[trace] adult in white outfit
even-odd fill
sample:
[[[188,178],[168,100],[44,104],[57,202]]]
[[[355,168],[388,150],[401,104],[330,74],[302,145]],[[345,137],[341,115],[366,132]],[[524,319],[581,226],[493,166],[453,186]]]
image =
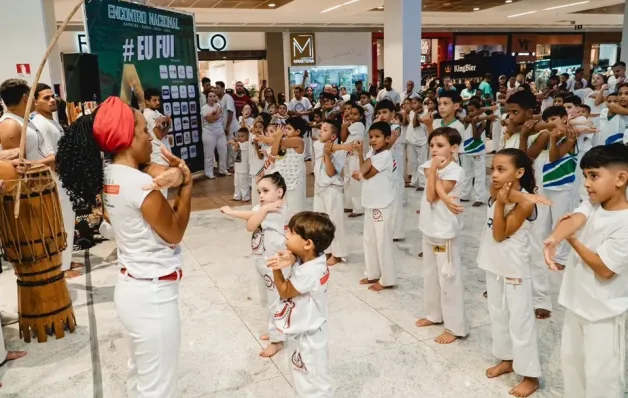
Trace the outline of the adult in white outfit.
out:
[[[172,122],[171,118],[166,115],[162,115],[159,111],[161,104],[161,94],[159,90],[150,88],[144,91],[145,105],[143,113],[147,123],[147,127],[152,139],[152,145],[151,162],[159,165],[168,166],[168,163],[161,157],[161,147],[165,147],[168,151],[172,151],[168,138],[168,131],[171,126]],[[162,189],[162,193],[167,200],[168,194],[168,189]]]
[[[207,102],[201,109],[202,127],[202,139],[204,148],[205,168],[205,175],[211,179],[215,178],[214,174],[215,156],[214,152],[217,148],[219,158],[218,163],[218,171],[219,175],[223,175],[227,174],[227,136],[226,138],[223,122],[224,114],[217,95],[213,92],[209,92]]]
[[[118,249],[118,262],[120,269],[114,293],[114,302],[120,320],[129,333],[130,347],[129,374],[129,396],[140,398],[177,398],[177,375],[181,337],[178,297],[179,283],[183,274],[180,244],[189,220],[192,187],[190,171],[182,160],[162,149],[171,167],[151,163],[151,136],[147,132],[145,119],[140,112],[131,108],[116,97],[110,97],[92,114],[79,119],[72,125],[68,134],[60,140],[57,161],[60,178],[76,202],[93,203],[97,194],[103,192],[103,201]],[[170,206],[159,190],[166,187],[177,187],[174,208]],[[100,151],[111,156],[111,162],[102,170]]]

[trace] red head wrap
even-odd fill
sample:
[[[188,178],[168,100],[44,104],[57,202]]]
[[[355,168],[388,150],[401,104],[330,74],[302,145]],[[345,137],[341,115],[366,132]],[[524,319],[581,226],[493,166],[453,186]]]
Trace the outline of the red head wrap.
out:
[[[133,140],[135,125],[134,117],[132,109],[119,98],[113,96],[108,98],[100,105],[93,124],[93,131],[96,141],[104,152],[115,153],[126,148],[130,147]]]

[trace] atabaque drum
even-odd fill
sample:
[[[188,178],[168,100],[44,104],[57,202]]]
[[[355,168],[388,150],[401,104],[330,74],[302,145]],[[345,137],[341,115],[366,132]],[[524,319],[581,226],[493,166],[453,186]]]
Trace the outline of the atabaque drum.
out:
[[[55,335],[57,339],[64,337],[65,330],[74,331],[76,322],[70,297],[61,267],[62,263],[62,251],[66,249],[66,236],[56,182],[49,168],[45,166],[32,167],[20,180],[15,169],[10,163],[0,161],[0,179],[5,181],[1,198],[0,217],[0,237],[3,257],[12,263],[17,278],[20,337],[29,343],[32,335],[40,342],[47,342],[47,336]],[[14,218],[15,200],[19,200],[19,216]],[[21,186],[19,198],[16,198],[19,184]]]

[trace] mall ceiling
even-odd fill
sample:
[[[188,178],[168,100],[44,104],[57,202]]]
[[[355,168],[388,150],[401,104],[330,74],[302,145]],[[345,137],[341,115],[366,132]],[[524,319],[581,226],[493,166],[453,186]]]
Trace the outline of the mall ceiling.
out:
[[[423,31],[478,31],[482,32],[507,31],[599,31],[620,30],[623,24],[624,1],[620,0],[423,0],[422,27]],[[198,29],[202,31],[231,30],[258,31],[327,31],[368,30],[377,31],[383,29],[386,2],[399,0],[138,0],[142,2],[163,7],[172,7],[194,13]],[[77,0],[54,0],[57,20],[62,21]],[[73,20],[74,29],[82,27],[82,16],[78,15]]]

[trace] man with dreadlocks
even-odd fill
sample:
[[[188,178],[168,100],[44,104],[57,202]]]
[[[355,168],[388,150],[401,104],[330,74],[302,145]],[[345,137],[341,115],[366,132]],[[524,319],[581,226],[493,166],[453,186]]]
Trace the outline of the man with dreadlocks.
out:
[[[190,171],[183,161],[162,148],[162,154],[170,167],[150,163],[152,148],[150,137],[144,116],[115,97],[110,97],[91,114],[79,118],[60,140],[56,159],[59,176],[75,206],[94,205],[98,194],[103,193],[103,201],[118,249],[119,276],[114,293],[114,301],[120,320],[129,333],[131,350],[130,367],[130,386],[133,396],[143,398],[173,398],[177,396],[177,374],[181,334],[178,301],[179,282],[182,276],[181,242],[190,217],[192,183]],[[170,186],[178,188],[173,208],[158,190]],[[101,151],[110,159],[103,171]]]

